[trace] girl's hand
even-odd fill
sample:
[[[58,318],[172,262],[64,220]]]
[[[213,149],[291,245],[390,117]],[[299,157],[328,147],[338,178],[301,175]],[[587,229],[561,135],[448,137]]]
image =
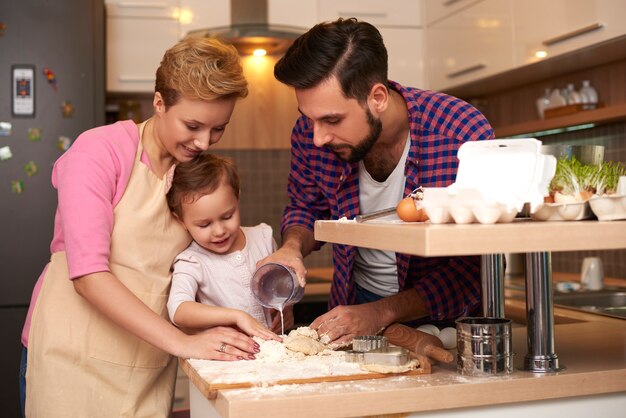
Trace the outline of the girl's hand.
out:
[[[179,342],[180,349],[174,354],[180,357],[211,360],[223,360],[227,361],[242,360],[255,360],[255,354],[260,351],[260,347],[253,339],[241,332],[231,327],[219,326],[200,331],[192,335],[181,333],[181,339]]]
[[[244,312],[240,312],[237,317],[236,324],[239,329],[249,335],[259,337],[265,340],[273,340],[281,342],[282,340],[279,336],[260,323],[251,316]]]

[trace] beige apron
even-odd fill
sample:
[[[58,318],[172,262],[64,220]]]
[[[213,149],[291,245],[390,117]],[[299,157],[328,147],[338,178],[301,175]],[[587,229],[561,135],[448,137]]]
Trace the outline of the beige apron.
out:
[[[76,292],[69,278],[65,252],[59,252],[52,255],[33,314],[29,338],[27,376],[26,416],[35,418],[74,417],[86,418],[105,417],[167,417],[171,408],[176,370],[176,359],[122,329],[98,312]],[[140,140],[128,185],[121,200],[115,207],[111,246],[110,269],[117,278],[155,312],[166,318],[166,303],[171,279],[170,266],[175,256],[189,244],[190,238],[184,229],[171,216],[165,200],[165,179],[160,179],[140,161],[143,147]]]

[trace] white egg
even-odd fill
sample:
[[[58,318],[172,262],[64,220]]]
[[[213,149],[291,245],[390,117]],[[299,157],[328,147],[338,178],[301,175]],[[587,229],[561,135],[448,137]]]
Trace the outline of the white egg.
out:
[[[457,344],[456,329],[452,327],[446,327],[441,330],[438,337],[442,342],[445,349],[450,349],[455,348]]]
[[[439,328],[432,324],[423,324],[416,329],[434,336],[438,336],[440,332]]]

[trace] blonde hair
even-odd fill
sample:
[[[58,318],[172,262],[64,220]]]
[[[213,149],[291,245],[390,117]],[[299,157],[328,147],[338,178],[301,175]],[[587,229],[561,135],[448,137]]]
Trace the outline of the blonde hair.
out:
[[[166,107],[174,106],[181,97],[209,101],[224,98],[242,98],[248,95],[247,82],[243,73],[243,69],[237,50],[231,45],[216,38],[196,37],[186,37],[165,52],[156,74],[155,91],[161,93]]]

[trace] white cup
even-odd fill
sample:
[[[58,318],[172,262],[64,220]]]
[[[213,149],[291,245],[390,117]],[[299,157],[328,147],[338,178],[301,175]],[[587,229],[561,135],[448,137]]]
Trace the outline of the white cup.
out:
[[[603,288],[603,283],[604,273],[602,261],[600,257],[585,257],[582,263],[581,274],[581,283],[586,289],[591,290],[599,290]]]

